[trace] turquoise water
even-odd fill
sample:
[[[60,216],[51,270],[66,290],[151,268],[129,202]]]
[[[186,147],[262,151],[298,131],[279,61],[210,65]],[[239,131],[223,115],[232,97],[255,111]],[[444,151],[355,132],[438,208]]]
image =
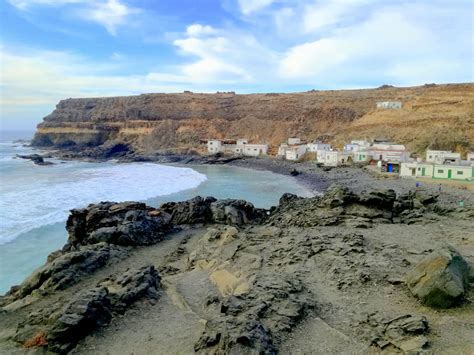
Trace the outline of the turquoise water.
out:
[[[128,200],[139,200],[158,207],[162,202],[186,200],[197,195],[221,198],[236,198],[248,200],[258,207],[267,208],[276,204],[283,193],[289,192],[304,196],[310,196],[309,192],[295,182],[294,178],[268,172],[223,166],[201,166],[185,167],[143,163],[120,164],[113,162],[101,163],[67,162],[56,161],[54,166],[37,166],[26,160],[12,158],[17,154],[28,154],[34,152],[32,149],[8,142],[9,138],[0,143],[0,237],[0,294],[8,290],[10,286],[19,283],[35,269],[44,263],[49,253],[62,247],[67,239],[65,223],[69,209],[87,206],[87,204],[105,200],[121,201]]]

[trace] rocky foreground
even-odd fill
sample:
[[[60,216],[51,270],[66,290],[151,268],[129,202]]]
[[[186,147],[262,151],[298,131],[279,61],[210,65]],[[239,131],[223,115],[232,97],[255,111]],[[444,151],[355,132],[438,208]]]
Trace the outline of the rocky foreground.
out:
[[[420,192],[398,195],[392,190],[354,193],[345,188],[332,185],[322,197],[306,198],[285,194],[277,207],[268,210],[258,209],[246,201],[197,197],[185,202],[167,203],[156,209],[136,202],[121,203],[103,202],[72,211],[67,223],[69,238],[63,249],[50,255],[46,264],[0,299],[0,353],[32,352],[137,354],[164,353],[376,353],[471,353],[474,349],[474,310],[470,289],[474,281],[474,247],[473,208],[447,208],[437,204],[437,196]]]

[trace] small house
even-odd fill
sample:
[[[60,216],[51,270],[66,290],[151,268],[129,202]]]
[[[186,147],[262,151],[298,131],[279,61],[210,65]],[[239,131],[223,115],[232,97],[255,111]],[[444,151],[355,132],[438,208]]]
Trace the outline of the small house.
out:
[[[250,144],[246,143],[242,148],[243,150],[241,154],[245,156],[254,156],[254,157],[263,155],[267,155],[268,149],[268,145],[266,144]]]
[[[470,180],[470,181],[474,180],[474,166],[468,165],[449,165],[435,164],[433,170],[433,178],[438,179],[466,180]]]
[[[289,147],[288,148],[285,153],[285,157],[287,160],[296,161],[300,160],[303,157],[307,150],[307,146],[305,145],[297,145]]]
[[[207,144],[208,152],[212,154],[215,154],[223,151],[223,145],[221,140],[208,140]]]
[[[317,142],[313,143],[308,143],[307,146],[307,151],[310,152],[326,151],[330,151],[332,148],[333,147],[329,144],[328,144]]]
[[[438,164],[426,162],[410,162],[401,164],[400,176],[403,177],[443,179],[456,180],[463,180],[474,181],[474,165],[470,163],[451,165]]]
[[[364,150],[359,150],[361,151],[356,151],[352,152],[353,162],[355,162],[360,163],[369,161],[370,157],[368,152]]]
[[[427,150],[426,157],[426,161],[438,164],[453,163],[459,163],[461,159],[461,157],[460,153],[455,153],[451,151],[433,150]]]
[[[401,109],[402,107],[402,102],[400,101],[380,101],[376,103],[377,110],[378,109]]]
[[[372,159],[378,161],[403,162],[408,161],[410,153],[406,150],[405,146],[400,144],[386,143],[373,143],[368,152]]]
[[[472,164],[474,164],[474,152],[471,152],[467,154],[467,161],[471,163]]]
[[[288,138],[287,143],[289,145],[297,145],[301,144],[301,139],[299,138]]]
[[[336,166],[340,164],[346,164],[351,162],[352,158],[351,154],[345,152],[335,151],[322,151],[321,155],[318,153],[317,159],[318,163],[321,163],[326,166]]]

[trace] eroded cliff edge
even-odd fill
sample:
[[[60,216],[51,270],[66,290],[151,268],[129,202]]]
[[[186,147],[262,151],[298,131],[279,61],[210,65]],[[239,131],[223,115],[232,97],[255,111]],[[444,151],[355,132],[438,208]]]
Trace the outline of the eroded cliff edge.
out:
[[[421,151],[429,146],[450,149],[469,149],[474,139],[474,84],[430,85],[408,88],[383,87],[378,89],[325,91],[313,91],[291,94],[278,94],[274,93],[241,95],[230,93],[202,94],[187,92],[180,94],[146,94],[137,96],[62,100],[51,114],[45,117],[39,125],[33,142],[34,146],[79,149],[103,145],[122,143],[139,152],[164,151],[187,152],[200,149],[200,139],[246,137],[255,141],[265,141],[274,147],[290,136],[298,136],[304,139],[318,138],[335,143],[341,143],[351,138],[385,137],[406,144],[412,151]],[[376,101],[397,100],[404,102],[402,110],[375,110]]]

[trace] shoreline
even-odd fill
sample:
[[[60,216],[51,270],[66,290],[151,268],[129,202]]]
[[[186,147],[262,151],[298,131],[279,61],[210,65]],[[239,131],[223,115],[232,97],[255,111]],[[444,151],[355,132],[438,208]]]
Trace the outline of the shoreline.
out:
[[[457,186],[433,181],[426,181],[411,179],[402,179],[397,176],[377,175],[365,167],[361,166],[333,167],[319,167],[312,162],[296,162],[270,157],[250,157],[217,155],[213,156],[203,155],[160,153],[151,154],[127,153],[109,156],[100,150],[94,149],[76,152],[68,150],[42,148],[31,146],[31,148],[40,150],[47,153],[45,157],[51,157],[62,160],[71,160],[93,162],[103,162],[117,159],[117,163],[146,162],[161,164],[174,164],[182,166],[205,165],[225,165],[235,167],[246,168],[259,171],[269,171],[281,175],[294,177],[296,182],[313,194],[317,195],[322,193],[334,183],[348,188],[357,193],[374,190],[392,189],[397,193],[405,193],[419,189],[434,194],[439,194],[439,200],[448,207],[458,207],[460,199],[464,201],[465,206],[474,206],[474,191]],[[297,174],[292,174],[295,170]]]

